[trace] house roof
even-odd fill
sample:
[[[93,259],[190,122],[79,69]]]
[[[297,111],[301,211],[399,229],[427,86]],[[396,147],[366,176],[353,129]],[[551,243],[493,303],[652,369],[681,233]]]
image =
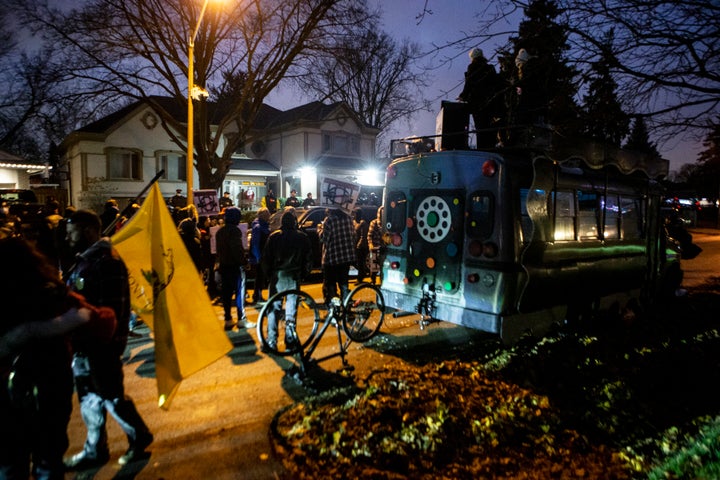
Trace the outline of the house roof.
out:
[[[149,106],[144,100],[137,100],[122,108],[76,130],[79,133],[105,133],[126,117],[131,114],[137,109]],[[179,106],[175,99],[169,97],[153,96],[149,99],[155,102],[176,119],[179,121],[187,116],[187,109]]]
[[[280,110],[264,103],[257,116],[254,126],[255,130],[271,129],[303,122],[316,122],[324,120],[340,110],[339,114],[350,116],[366,127],[371,127],[360,120],[354,112],[343,102],[336,102],[328,105],[318,101],[314,101],[285,111]],[[94,133],[101,134],[106,133],[125,118],[133,113],[138,109],[150,106],[146,100],[137,100],[122,108],[78,129],[74,133]],[[175,98],[159,96],[150,96],[149,101],[154,102],[179,122],[187,122],[187,106],[181,106]],[[225,110],[223,106],[213,102],[207,102],[208,113],[211,119],[221,117]]]
[[[45,167],[44,163],[38,162],[29,161],[21,157],[2,150],[0,150],[0,168],[13,168],[24,169],[38,167]]]
[[[323,121],[335,114],[349,116],[362,125],[367,128],[372,128],[372,126],[362,121],[352,109],[344,102],[337,102],[330,104],[325,104],[319,101],[315,101],[284,111],[277,111],[270,115],[257,118],[255,125],[255,129],[271,129],[303,122],[318,122]]]
[[[280,170],[270,162],[262,159],[240,158],[233,158],[232,161],[231,170],[238,170],[262,172],[271,172],[276,173]]]

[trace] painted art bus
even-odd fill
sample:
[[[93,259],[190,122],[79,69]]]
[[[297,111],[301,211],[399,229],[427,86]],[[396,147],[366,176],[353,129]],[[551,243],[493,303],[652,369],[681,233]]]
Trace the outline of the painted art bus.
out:
[[[527,333],[542,335],[550,325],[578,318],[598,308],[612,306],[621,309],[674,292],[682,280],[679,252],[667,242],[660,213],[662,189],[658,181],[667,175],[669,162],[586,141],[558,141],[549,134],[528,134],[522,145],[481,150],[463,147],[453,149],[433,148],[433,141],[427,137],[392,141],[392,152],[404,151],[387,167],[383,218],[389,243],[383,266],[382,290],[386,305],[401,312],[422,314],[421,326],[432,320],[441,320],[497,334],[508,343]]]

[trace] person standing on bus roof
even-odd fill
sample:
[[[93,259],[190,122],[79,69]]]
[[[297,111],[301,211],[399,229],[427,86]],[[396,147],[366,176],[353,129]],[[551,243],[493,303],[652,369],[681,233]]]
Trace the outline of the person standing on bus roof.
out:
[[[457,99],[467,103],[475,125],[478,147],[494,147],[497,142],[496,125],[499,119],[498,108],[500,84],[499,78],[493,66],[489,64],[482,51],[478,48],[474,48],[468,53],[471,61],[465,73],[465,85]]]

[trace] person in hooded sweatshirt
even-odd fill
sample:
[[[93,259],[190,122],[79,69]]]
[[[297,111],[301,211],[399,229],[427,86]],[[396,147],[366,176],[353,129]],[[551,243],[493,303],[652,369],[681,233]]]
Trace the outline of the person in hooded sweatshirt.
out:
[[[89,210],[78,210],[68,220],[66,238],[70,246],[77,254],[75,263],[65,274],[65,280],[70,289],[82,295],[92,305],[113,308],[117,321],[117,326],[110,341],[73,343],[73,372],[80,405],[81,416],[87,428],[86,440],[82,450],[65,461],[67,469],[79,470],[102,465],[108,461],[110,456],[106,428],[106,411],[113,416],[127,436],[129,446],[125,454],[119,457],[118,463],[123,465],[148,456],[146,449],[153,441],[153,436],[138,412],[132,399],[125,395],[122,356],[126,347],[129,329],[130,305],[129,275],[125,264],[111,244],[109,238],[101,238],[101,219],[96,213]]]
[[[244,308],[245,284],[245,270],[249,266],[242,239],[243,234],[239,227],[242,216],[241,210],[237,207],[228,207],[225,211],[225,224],[216,232],[216,244],[218,268],[221,280],[221,297],[224,309],[225,331],[231,331],[235,325],[232,318],[233,297],[235,297],[235,304],[237,311],[237,327],[242,328],[252,328],[256,324],[247,320]]]
[[[269,297],[280,291],[299,289],[301,281],[310,273],[312,266],[312,249],[310,241],[307,235],[298,229],[296,216],[293,207],[286,207],[281,218],[281,227],[270,234],[262,253],[261,258],[262,267],[269,282]],[[288,296],[285,309],[285,323],[286,327],[285,338],[286,347],[290,348],[297,342],[296,323],[297,305],[295,296]],[[280,301],[271,306],[268,316],[268,335],[267,340],[271,348],[275,348],[277,344],[277,319],[280,312]]]

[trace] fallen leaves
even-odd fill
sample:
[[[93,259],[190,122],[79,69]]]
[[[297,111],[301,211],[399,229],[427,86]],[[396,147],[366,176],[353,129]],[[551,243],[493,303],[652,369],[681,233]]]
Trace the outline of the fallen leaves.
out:
[[[293,479],[347,478],[418,479],[531,479],[720,478],[720,406],[708,390],[720,381],[720,337],[717,313],[720,309],[720,278],[716,285],[699,289],[696,303],[677,303],[646,322],[629,326],[600,322],[575,330],[558,332],[539,341],[530,341],[508,348],[472,352],[461,360],[430,360],[423,366],[399,362],[364,379],[362,385],[332,389],[278,413],[272,431],[275,451]],[[399,342],[386,340],[377,344],[387,346],[389,355]],[[686,316],[691,306],[692,318]]]

